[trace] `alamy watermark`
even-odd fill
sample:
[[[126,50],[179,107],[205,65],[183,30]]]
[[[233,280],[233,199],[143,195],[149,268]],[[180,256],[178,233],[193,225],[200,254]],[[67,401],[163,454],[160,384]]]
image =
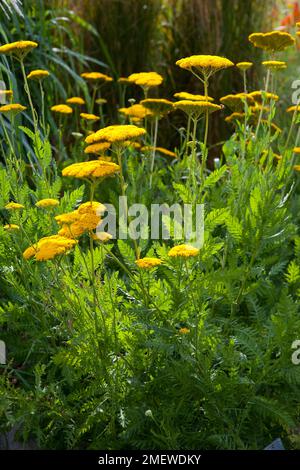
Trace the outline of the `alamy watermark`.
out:
[[[183,204],[175,203],[169,206],[167,203],[157,204],[151,204],[149,209],[145,204],[137,203],[128,206],[127,196],[120,196],[118,203],[118,211],[113,204],[105,204],[106,210],[105,214],[98,212],[101,220],[96,229],[96,233],[107,232],[111,235],[113,239],[152,240],[183,240],[200,248],[203,246],[204,238],[204,204]]]

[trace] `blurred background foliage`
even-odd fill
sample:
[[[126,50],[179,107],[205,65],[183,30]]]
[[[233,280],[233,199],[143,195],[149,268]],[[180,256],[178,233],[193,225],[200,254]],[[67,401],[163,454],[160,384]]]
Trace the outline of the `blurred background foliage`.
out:
[[[89,99],[86,85],[79,75],[84,70],[97,70],[110,74],[116,79],[134,72],[153,70],[163,74],[165,80],[163,86],[152,92],[152,96],[171,98],[176,91],[202,92],[200,83],[190,74],[175,65],[176,59],[193,54],[212,54],[223,55],[235,62],[249,60],[257,63],[249,75],[249,89],[255,89],[261,74],[259,64],[262,59],[261,51],[252,47],[247,38],[250,33],[280,27],[287,29],[294,27],[295,22],[300,18],[298,2],[288,3],[281,0],[160,0],[5,0],[0,10],[1,23],[0,30],[0,43],[25,38],[38,41],[41,45],[34,54],[30,54],[28,68],[45,68],[51,71],[53,79],[48,81],[48,107],[54,103],[49,101],[50,97],[58,103],[63,101],[69,96],[77,94]],[[236,68],[217,75],[209,93],[217,99],[227,94],[242,91],[242,79]],[[178,130],[184,123],[183,113],[172,113],[169,119],[164,120],[160,145],[176,147],[179,137]],[[105,88],[103,95],[108,101],[106,112],[110,121],[115,122],[118,118],[117,109],[121,102],[121,92],[119,84],[115,81],[113,85]],[[288,105],[291,98],[291,81],[296,78],[298,71],[297,60],[299,55],[292,51],[289,62],[295,66],[282,76],[282,90],[288,89],[289,95],[283,102]],[[224,140],[230,131],[221,113],[215,120],[215,126],[210,132],[211,143]],[[141,99],[141,91],[128,86],[126,98]],[[2,75],[10,84],[18,70],[11,74],[2,69]],[[48,121],[55,131],[53,117],[48,113]]]

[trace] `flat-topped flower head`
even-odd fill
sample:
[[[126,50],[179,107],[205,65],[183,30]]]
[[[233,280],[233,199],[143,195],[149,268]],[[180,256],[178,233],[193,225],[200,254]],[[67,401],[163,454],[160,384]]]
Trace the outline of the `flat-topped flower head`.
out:
[[[287,68],[287,66],[286,62],[282,61],[275,61],[269,60],[271,61],[264,61],[263,60],[262,65],[271,71],[274,72],[281,70],[283,70]]]
[[[13,91],[9,89],[10,90],[4,90],[0,89],[0,100],[3,97],[12,99],[13,95]]]
[[[149,270],[154,268],[162,264],[162,260],[161,260],[157,258],[148,257],[144,257],[137,260],[135,262],[139,268],[145,270]]]
[[[88,81],[92,83],[105,83],[113,81],[113,78],[105,74],[98,72],[83,72],[85,73],[81,73],[81,77]]]
[[[55,207],[59,205],[59,200],[52,198],[44,198],[46,199],[42,199],[36,202],[36,207],[43,208],[50,208]]]
[[[95,102],[100,105],[102,105],[107,103],[107,100],[103,98],[97,98]]]
[[[240,112],[244,110],[245,106],[245,101],[249,106],[255,104],[255,101],[253,97],[248,94],[244,93],[240,93],[236,94],[230,94],[220,98],[220,102],[224,105],[228,107],[233,111],[235,111]]]
[[[94,114],[86,113],[80,113],[80,117],[85,120],[93,122],[99,121],[100,119],[100,117]]]
[[[62,176],[69,176],[81,179],[88,179],[93,180],[99,178],[104,178],[110,176],[112,176],[120,171],[120,167],[116,163],[100,160],[94,160],[87,162],[75,163],[70,165],[62,170]]]
[[[98,143],[89,145],[85,148],[84,153],[89,154],[93,154],[100,155],[110,148],[111,144],[108,142],[100,142]]]
[[[102,243],[107,243],[112,240],[113,236],[107,232],[98,232],[98,231],[94,234],[92,234],[92,236],[93,240],[98,241]]]
[[[3,229],[7,231],[15,231],[20,229],[20,226],[16,224],[7,224],[3,226]]]
[[[296,105],[295,105],[288,107],[290,108],[287,108],[286,112],[299,112],[300,114],[300,104]]]
[[[52,111],[61,114],[71,114],[73,113],[73,109],[69,106],[65,104],[57,104],[59,105],[55,105],[50,108],[51,110]]]
[[[291,46],[295,44],[295,39],[288,32],[280,31],[271,31],[273,32],[261,33],[253,33],[248,37],[249,41],[256,47],[260,48],[264,50],[273,52],[276,51],[282,51]]]
[[[300,154],[300,147],[294,147],[293,149],[293,153]]]
[[[32,71],[27,75],[27,78],[31,80],[35,80],[38,81],[43,79],[49,76],[51,74],[46,70],[41,69],[37,69]]]
[[[140,86],[145,89],[147,89],[161,85],[163,81],[163,77],[159,74],[155,72],[142,72],[138,73],[135,73],[131,74],[128,78],[129,83],[133,83]]]
[[[161,117],[166,115],[173,110],[173,104],[171,101],[164,99],[156,99],[148,98],[150,99],[146,99],[142,100],[140,104],[142,105],[149,110],[150,110],[153,115],[157,117]]]
[[[10,202],[5,205],[5,209],[10,210],[17,210],[25,208],[23,207],[25,206],[19,203],[14,202]]]
[[[148,109],[141,104],[133,104],[132,106],[125,108],[120,108],[118,111],[122,114],[131,118],[136,118],[140,120],[144,119],[146,116],[150,116],[154,114]]]
[[[174,97],[180,100],[199,101],[206,101],[213,102],[214,100],[214,98],[207,96],[198,94],[194,94],[186,92],[179,92],[174,94]]]
[[[21,40],[23,41],[18,41],[10,43],[0,46],[0,54],[4,54],[7,55],[11,54],[13,55],[20,60],[21,60],[33,49],[37,47],[38,47],[38,43],[37,43],[33,41],[27,41]]]
[[[187,244],[183,244],[175,246],[169,250],[168,255],[170,257],[176,258],[179,257],[184,258],[193,257],[198,255],[200,251],[199,249]]]
[[[260,104],[264,101],[266,103],[270,102],[271,100],[273,101],[277,101],[279,100],[279,96],[275,94],[269,92],[259,91],[255,91],[248,93],[248,97],[249,96],[253,98],[255,102]]]
[[[91,232],[96,229],[101,221],[101,216],[107,208],[104,205],[98,202],[94,201],[81,204],[78,209],[69,213],[59,215],[55,217],[58,224],[62,227],[57,234],[70,238],[76,238],[80,236],[86,232]]]
[[[175,64],[184,69],[188,70],[192,72],[198,72],[206,79],[210,78],[213,74],[223,69],[234,66],[234,63],[226,58],[218,56],[210,55],[192,55],[192,56],[180,59]]]
[[[222,109],[222,106],[212,103],[208,101],[195,101],[183,100],[175,103],[174,102],[174,107],[175,109],[179,109],[186,113],[188,115],[194,117],[198,117],[203,114],[210,113],[217,111]]]
[[[65,237],[58,235],[52,235],[54,236],[45,237],[41,238],[37,243],[27,248],[23,253],[23,257],[27,260],[33,257],[35,260],[42,261],[50,260],[54,258],[59,255],[65,254],[67,252],[76,245],[77,241],[70,238]]]
[[[236,67],[243,71],[245,71],[252,67],[254,63],[250,62],[244,61],[246,62],[240,62],[236,64]]]
[[[141,151],[146,152],[153,152],[155,149],[155,152],[162,154],[162,155],[174,158],[178,158],[177,157],[176,153],[162,147],[145,146],[141,148]]]
[[[14,116],[27,109],[23,105],[16,103],[10,103],[12,104],[7,104],[0,107],[0,112],[7,115],[12,116]]]
[[[236,121],[244,121],[245,117],[246,116],[244,112],[234,112],[225,118],[225,122],[230,123],[236,123]]]
[[[79,105],[83,105],[85,104],[85,100],[84,99],[80,97],[74,96],[75,97],[71,97],[66,100],[66,103],[70,104]]]
[[[146,133],[146,130],[138,127],[134,125],[113,125],[104,128],[88,136],[85,140],[86,143],[91,144],[101,142],[118,143],[122,143],[123,141],[136,139],[140,137]]]

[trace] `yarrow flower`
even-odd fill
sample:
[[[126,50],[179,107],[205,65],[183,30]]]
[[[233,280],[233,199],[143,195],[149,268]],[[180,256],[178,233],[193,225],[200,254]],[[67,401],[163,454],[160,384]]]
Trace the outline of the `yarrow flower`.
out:
[[[69,238],[76,238],[82,235],[83,233],[88,232],[95,230],[101,221],[101,216],[106,209],[104,205],[98,202],[93,201],[81,204],[78,208],[72,212],[56,216],[55,219],[62,228],[59,230],[58,234],[62,236]]]
[[[295,105],[288,107],[290,108],[287,108],[286,112],[296,112],[294,111],[300,112],[300,104],[296,105]]]
[[[272,101],[277,101],[279,100],[279,96],[273,93],[261,91],[255,91],[248,93],[248,96],[252,97],[256,103],[262,104],[261,103],[263,102],[263,98],[265,103]]]
[[[175,109],[179,109],[186,113],[186,114],[196,118],[205,113],[211,113],[221,109],[223,108],[219,105],[215,104],[208,101],[195,101],[183,100],[174,103],[174,107]]]
[[[294,147],[293,149],[293,153],[300,154],[300,147]]]
[[[46,70],[41,69],[37,69],[32,71],[27,75],[27,78],[33,80],[37,80],[37,81],[47,77],[51,74]]]
[[[20,229],[19,225],[13,224],[7,224],[3,226],[4,230],[9,231],[19,230]]]
[[[97,178],[103,178],[108,176],[112,176],[116,173],[120,171],[120,166],[112,162],[105,161],[99,160],[94,160],[87,162],[75,163],[70,165],[62,170],[62,176],[72,176],[76,178],[83,179],[89,179],[93,180]]]
[[[11,104],[7,104],[0,107],[0,112],[4,114],[12,115],[16,115],[21,112],[27,109],[22,105],[17,103],[13,103]]]
[[[175,158],[177,158],[177,154],[169,150],[162,147],[145,146],[141,148],[141,151],[146,152],[151,152],[154,150],[159,153],[163,154],[163,155]]]
[[[195,73],[195,71],[201,74],[205,80],[209,79],[211,76],[222,69],[234,66],[234,63],[226,58],[218,56],[210,55],[192,55],[192,56],[180,59],[175,63],[180,67]]]
[[[143,119],[147,116],[151,116],[152,112],[144,106],[141,104],[135,104],[127,108],[120,108],[118,111],[122,114],[131,118],[138,118],[136,119],[141,120]]]
[[[75,96],[76,97],[71,97],[66,100],[66,103],[71,104],[79,105],[83,105],[85,104],[85,100],[83,98]]]
[[[93,154],[100,155],[110,148],[111,144],[108,142],[100,142],[98,143],[89,145],[85,148],[84,153],[89,154]]]
[[[250,62],[244,61],[246,62],[240,62],[236,64],[236,67],[243,71],[245,71],[252,67],[254,63]]]
[[[5,209],[10,210],[14,210],[23,209],[24,207],[25,206],[19,203],[14,202],[10,202],[5,205]]]
[[[97,232],[94,234],[92,234],[92,238],[96,241],[103,242],[101,243],[106,243],[112,240],[113,236],[110,234],[106,232]]]
[[[183,327],[179,329],[179,333],[182,334],[186,334],[190,333],[190,329],[186,328],[187,327]]]
[[[4,96],[7,97],[12,98],[13,96],[13,91],[11,90],[4,90],[0,89],[0,97]]]
[[[87,113],[80,113],[80,117],[85,120],[89,121],[93,121],[94,122],[100,120],[100,117],[96,115]]]
[[[69,106],[65,104],[57,104],[59,105],[55,105],[50,108],[51,110],[51,111],[62,114],[71,114],[73,113],[73,109]]]
[[[184,244],[180,245],[175,246],[169,250],[168,255],[168,256],[177,258],[178,257],[186,258],[191,257],[197,256],[198,255],[200,250],[190,245]]]
[[[98,72],[85,72],[81,74],[81,77],[87,80],[87,81],[94,82],[102,83],[109,82],[113,81],[113,78],[105,74]]]
[[[264,61],[263,60],[262,65],[273,72],[280,70],[286,69],[287,67],[287,66],[286,62],[282,61],[275,61],[269,60],[271,61]]]
[[[31,258],[34,258],[39,261],[43,261],[50,260],[54,258],[59,255],[64,254],[74,247],[77,241],[69,238],[63,237],[59,235],[52,235],[54,236],[45,237],[41,238],[37,243],[27,248],[23,253],[23,257],[27,260]]]
[[[271,31],[273,32],[261,33],[253,33],[249,36],[249,40],[254,46],[265,50],[274,52],[275,51],[282,51],[291,46],[295,44],[295,39],[289,33],[281,31]]]
[[[140,104],[142,105],[149,110],[150,110],[153,115],[157,117],[161,117],[167,114],[173,110],[173,104],[171,101],[164,99],[154,99],[151,98],[142,100]]]
[[[131,83],[133,83],[140,86],[145,89],[147,89],[161,85],[163,81],[163,77],[159,74],[155,72],[142,72],[138,73],[134,73],[129,76],[127,80]]]
[[[208,96],[196,94],[194,94],[186,92],[179,92],[174,94],[174,97],[181,100],[198,101],[208,101],[213,102],[214,100],[214,98]]]
[[[135,139],[145,134],[146,130],[138,127],[134,125],[113,125],[104,128],[88,136],[85,140],[86,143],[91,144],[101,142],[120,143],[124,141],[129,140]]]
[[[244,93],[240,93],[236,94],[230,94],[220,98],[220,102],[228,107],[232,110],[237,112],[243,110],[245,106],[245,102],[246,102],[248,106],[256,104],[254,99],[251,95]]]
[[[162,260],[161,260],[157,258],[145,257],[146,258],[141,258],[135,261],[135,262],[140,269],[143,269],[148,270],[156,267],[162,264]]]
[[[36,202],[36,207],[42,208],[55,207],[59,205],[59,200],[51,198],[44,198],[46,199],[42,199]]]
[[[38,43],[31,41],[18,41],[10,43],[0,46],[0,54],[11,54],[15,56],[17,58],[21,60],[26,56],[28,52],[37,47],[38,47]]]

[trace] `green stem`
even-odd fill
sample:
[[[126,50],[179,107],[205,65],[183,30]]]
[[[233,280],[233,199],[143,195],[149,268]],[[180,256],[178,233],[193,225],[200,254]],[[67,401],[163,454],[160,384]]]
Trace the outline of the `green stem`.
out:
[[[151,190],[152,184],[153,175],[154,167],[155,157],[157,141],[158,127],[158,117],[156,116],[155,118],[154,133],[153,145],[152,156],[150,174],[150,188]]]

